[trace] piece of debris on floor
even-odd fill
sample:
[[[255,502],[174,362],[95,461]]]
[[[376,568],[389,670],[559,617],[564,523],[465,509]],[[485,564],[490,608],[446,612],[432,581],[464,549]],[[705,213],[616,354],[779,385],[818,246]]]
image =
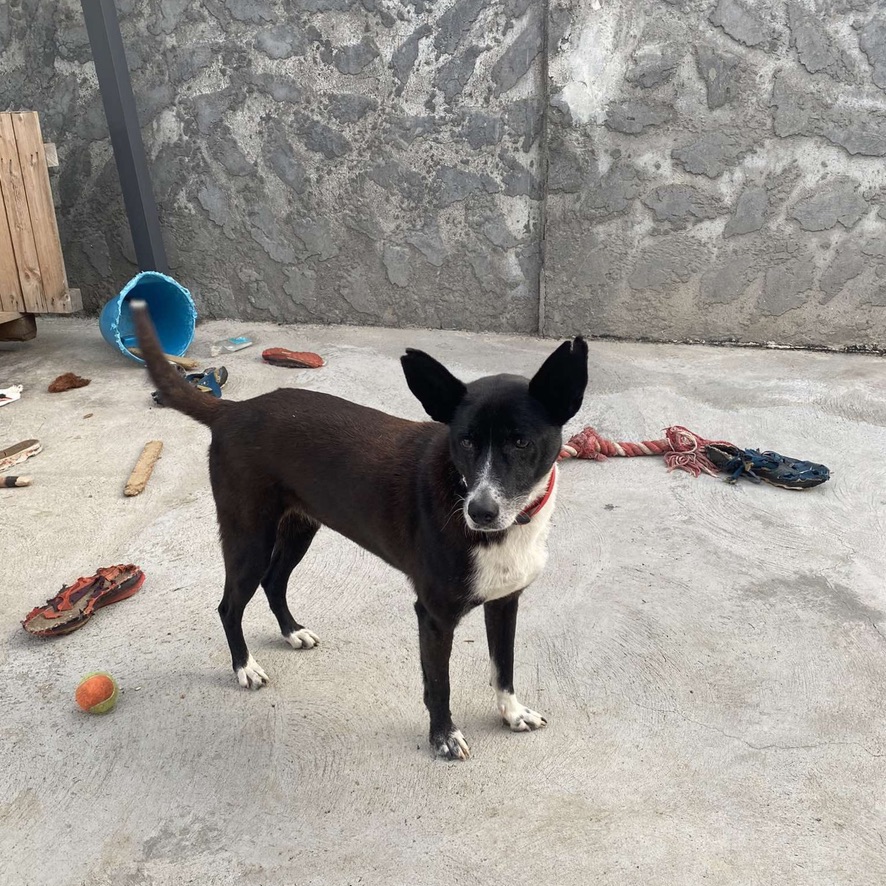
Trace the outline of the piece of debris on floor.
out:
[[[160,457],[163,446],[162,441],[149,441],[144,447],[136,465],[131,474],[125,486],[124,493],[127,497],[137,496],[144,490],[156,463]]]
[[[57,393],[84,387],[90,384],[91,379],[84,378],[70,372],[67,372],[57,377],[48,387],[49,393]]]
[[[42,446],[38,440],[34,439],[21,441],[0,451],[0,472],[1,472],[21,463],[42,451]]]
[[[290,368],[319,368],[325,365],[325,360],[317,354],[312,352],[297,352],[282,348],[268,348],[261,353],[264,361],[272,365]]]
[[[32,478],[25,476],[6,476],[1,478],[0,479],[0,487],[5,488],[9,488],[26,487],[32,485]]]
[[[23,389],[23,385],[13,385],[6,388],[0,389],[0,407],[14,401],[20,399]]]
[[[252,346],[253,342],[248,336],[239,336],[216,341],[211,344],[210,353],[213,358],[223,353],[232,353]]]

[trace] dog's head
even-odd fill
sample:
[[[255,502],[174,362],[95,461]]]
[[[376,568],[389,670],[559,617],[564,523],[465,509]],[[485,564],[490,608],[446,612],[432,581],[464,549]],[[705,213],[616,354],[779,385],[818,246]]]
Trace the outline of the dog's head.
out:
[[[409,388],[433,420],[449,425],[451,457],[466,486],[464,513],[468,527],[478,531],[497,532],[509,528],[523,509],[532,503],[557,458],[562,443],[561,428],[580,409],[587,381],[587,346],[582,337],[562,343],[547,359],[531,380],[515,375],[488,376],[465,385],[440,363],[422,351],[408,349],[401,361]]]

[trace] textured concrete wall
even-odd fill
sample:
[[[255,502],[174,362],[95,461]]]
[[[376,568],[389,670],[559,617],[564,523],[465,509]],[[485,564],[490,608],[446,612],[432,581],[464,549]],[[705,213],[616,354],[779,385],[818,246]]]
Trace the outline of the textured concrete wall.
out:
[[[173,272],[194,290],[203,316],[390,324],[671,339],[739,340],[846,346],[886,343],[886,8],[871,0],[437,0],[119,0],[122,24]],[[59,212],[70,276],[94,309],[134,272],[133,255],[78,0],[10,0],[0,5],[0,106],[40,109],[47,137],[60,144]]]
[[[545,274],[545,332],[562,333],[581,327],[595,333],[634,338],[730,340],[822,345],[886,345],[886,9],[874,0],[580,0],[553,0],[554,10],[569,18],[567,32],[550,59],[549,169]]]
[[[537,329],[541,184],[537,167],[542,114],[539,53],[543,30],[541,14],[527,0],[432,2],[410,0],[120,0],[118,6],[173,273],[194,290],[203,316],[240,316],[250,319],[401,324],[524,331]],[[83,288],[88,307],[95,308],[134,272],[133,256],[79,0],[4,0],[0,7],[0,105],[40,109],[47,138],[60,141],[60,222],[71,280]]]

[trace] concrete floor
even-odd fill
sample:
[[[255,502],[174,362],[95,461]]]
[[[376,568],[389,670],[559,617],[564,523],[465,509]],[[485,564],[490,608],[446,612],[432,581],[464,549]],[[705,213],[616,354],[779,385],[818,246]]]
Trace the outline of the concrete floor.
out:
[[[0,883],[18,884],[243,884],[247,886],[481,883],[839,886],[886,883],[886,388],[882,358],[811,353],[592,343],[589,394],[570,432],[590,423],[619,440],[655,437],[667,424],[827,463],[833,481],[805,494],[667,473],[658,458],[565,464],[547,571],[525,597],[518,637],[517,678],[522,699],[548,716],[549,728],[529,735],[504,731],[493,711],[481,614],[468,616],[457,637],[453,663],[453,712],[474,752],[466,765],[436,762],[427,748],[411,593],[402,577],[331,532],[321,533],[290,587],[294,613],[324,641],[316,651],[292,651],[284,644],[262,597],[246,611],[246,637],[273,682],[257,694],[237,688],[216,611],[223,579],[205,460],[208,431],[177,413],[153,408],[145,374],[103,344],[92,321],[41,320],[35,343],[0,347],[0,383],[24,383],[24,400],[0,409],[0,441],[39,437],[46,450],[26,465],[34,487],[1,491],[0,654],[3,677],[0,698]],[[192,355],[207,355],[211,339],[250,331],[258,346],[228,357],[230,398],[245,398],[281,385],[313,387],[418,419],[421,415],[396,361],[407,344],[429,350],[467,377],[499,370],[533,372],[554,343],[529,339],[436,332],[209,324],[200,326]],[[140,563],[149,577],[138,596],[98,613],[83,630],[54,642],[31,639],[17,624],[26,612],[72,579],[102,564]],[[78,713],[71,697],[80,675],[98,669],[112,671],[124,691],[116,711],[103,718]],[[145,441],[163,439],[165,452],[143,496],[125,500],[121,488]],[[320,371],[290,371],[261,364],[260,349],[271,344],[320,351],[329,361]],[[49,380],[68,369],[92,378],[90,387],[59,395],[45,393]]]

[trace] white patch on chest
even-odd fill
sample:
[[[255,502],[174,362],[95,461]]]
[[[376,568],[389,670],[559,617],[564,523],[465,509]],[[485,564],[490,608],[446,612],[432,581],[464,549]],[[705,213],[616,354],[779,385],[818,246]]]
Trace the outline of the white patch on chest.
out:
[[[539,576],[547,560],[547,542],[557,491],[556,482],[552,493],[542,509],[525,526],[515,525],[508,529],[504,540],[499,543],[475,547],[472,553],[474,561],[473,592],[474,597],[486,602],[504,597],[523,589]],[[541,489],[543,494],[547,481],[547,477]]]

